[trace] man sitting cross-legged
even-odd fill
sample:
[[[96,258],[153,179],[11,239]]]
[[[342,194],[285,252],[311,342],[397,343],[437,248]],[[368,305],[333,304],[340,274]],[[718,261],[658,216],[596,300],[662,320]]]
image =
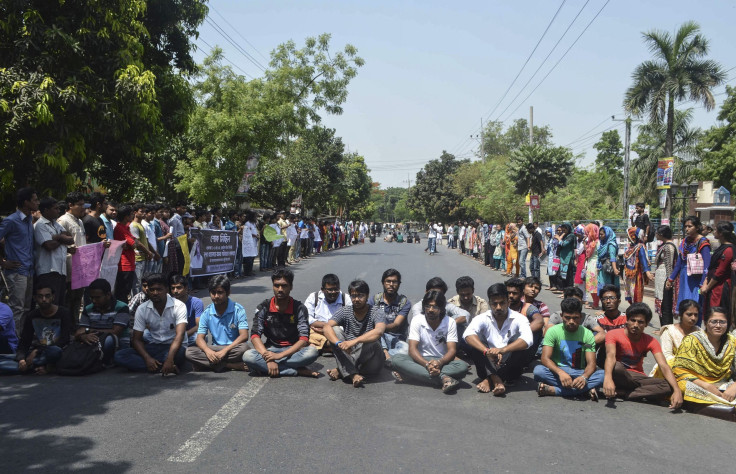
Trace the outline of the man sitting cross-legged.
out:
[[[563,323],[554,326],[546,332],[542,345],[541,364],[534,367],[534,379],[539,382],[537,391],[539,396],[553,395],[567,397],[573,397],[587,392],[592,400],[597,401],[598,397],[596,389],[603,384],[604,371],[596,368],[595,343],[593,333],[581,325],[582,313],[582,301],[575,298],[567,298],[562,301],[561,310]]]
[[[252,373],[267,375],[271,377],[298,375],[312,377],[318,377],[320,373],[310,370],[307,366],[314,362],[319,356],[318,350],[309,345],[308,313],[305,305],[289,296],[293,286],[294,273],[289,270],[279,269],[271,275],[274,296],[262,302],[257,308],[252,331],[251,342],[254,348],[245,352],[243,359]],[[263,335],[267,339],[264,345],[262,339]]]
[[[247,349],[248,327],[246,313],[242,305],[230,300],[230,281],[226,275],[215,275],[209,279],[209,292],[212,303],[201,314],[194,347],[188,347],[186,351],[186,357],[193,365],[196,370],[212,370],[216,372],[221,372],[227,370],[246,370],[242,358]],[[205,338],[208,332],[212,335],[212,345],[208,345]]]
[[[379,341],[385,329],[385,314],[380,308],[367,304],[369,293],[369,286],[364,280],[356,280],[350,283],[348,290],[353,306],[345,306],[333,316],[323,328],[325,336],[333,346],[333,351],[338,368],[327,371],[331,381],[339,378],[348,379],[356,388],[362,386],[364,380],[364,376],[378,373],[385,362],[385,357]]]
[[[444,393],[449,393],[457,389],[460,380],[467,374],[468,364],[460,360],[455,360],[457,340],[457,323],[446,314],[446,301],[443,292],[436,290],[430,290],[425,295],[422,301],[422,314],[416,316],[411,320],[408,339],[409,354],[396,354],[392,359],[393,375],[397,381],[402,382],[404,378],[441,387]]]
[[[340,291],[340,281],[336,274],[325,274],[322,279],[321,290],[310,294],[305,301],[305,305],[309,314],[310,334],[310,344],[322,352],[332,352],[332,347],[324,335],[323,328],[332,316],[345,306],[352,304],[349,297]]]
[[[677,409],[683,404],[683,395],[656,339],[644,332],[652,317],[651,309],[644,303],[634,303],[626,309],[626,327],[609,331],[606,335],[606,347],[605,374],[603,389],[606,398],[619,397],[629,401],[638,399],[657,400],[663,399],[671,394],[670,408]],[[647,352],[651,352],[663,375],[664,379],[648,377],[644,374],[642,362]]]
[[[475,365],[478,377],[482,379],[477,387],[480,392],[492,392],[496,396],[504,395],[506,389],[504,382],[520,377],[526,360],[525,351],[532,345],[533,337],[528,319],[523,315],[509,308],[509,300],[507,288],[504,284],[499,283],[490,286],[487,291],[490,310],[473,318],[463,336],[465,340],[471,348],[469,354]]]
[[[116,349],[130,347],[129,321],[130,317],[129,308],[124,302],[115,300],[110,283],[104,279],[96,279],[89,284],[88,294],[92,302],[84,308],[75,337],[77,341],[87,344],[95,344],[99,342],[103,353],[103,365],[111,365]]]

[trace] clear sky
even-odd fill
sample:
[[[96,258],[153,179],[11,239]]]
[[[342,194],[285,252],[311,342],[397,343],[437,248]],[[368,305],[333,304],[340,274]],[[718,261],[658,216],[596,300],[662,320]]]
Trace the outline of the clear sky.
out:
[[[460,158],[476,159],[479,143],[469,137],[480,132],[480,121],[503,120],[507,126],[516,118],[528,118],[530,105],[534,107],[534,125],[549,125],[556,145],[569,145],[586,166],[596,158],[592,146],[605,130],[617,126],[623,139],[623,123],[611,121],[611,114],[623,119],[622,100],[635,66],[651,57],[641,39],[641,33],[655,28],[673,32],[684,21],[695,20],[710,43],[710,57],[720,62],[724,69],[736,68],[734,28],[736,4],[733,0],[609,0],[566,0],[534,54],[500,106],[496,107],[559,8],[563,0],[533,1],[319,1],[315,0],[265,1],[211,0],[208,20],[200,27],[198,61],[216,44],[223,48],[226,58],[250,76],[259,76],[262,72],[217,30],[221,27],[235,43],[263,64],[275,46],[290,39],[302,46],[304,38],[331,32],[333,50],[352,43],[366,62],[349,86],[349,96],[341,116],[324,116],[324,125],[334,128],[350,149],[364,155],[374,180],[383,186],[406,186],[427,161],[439,157],[444,149]],[[694,124],[706,129],[716,123],[717,110],[708,112],[697,107]],[[589,28],[546,79],[542,80],[589,24]],[[569,26],[569,30],[538,72],[534,73]],[[736,84],[736,69],[728,72],[729,84]],[[715,92],[720,106],[725,88],[720,86]]]

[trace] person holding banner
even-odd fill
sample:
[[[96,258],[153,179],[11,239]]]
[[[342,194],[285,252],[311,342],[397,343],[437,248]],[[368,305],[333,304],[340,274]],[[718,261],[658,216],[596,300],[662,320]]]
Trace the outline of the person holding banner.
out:
[[[53,289],[54,299],[54,304],[63,306],[66,289],[67,259],[67,246],[74,244],[74,239],[57,221],[59,214],[58,203],[53,197],[46,197],[40,200],[39,208],[41,216],[34,226],[36,286],[45,285]]]

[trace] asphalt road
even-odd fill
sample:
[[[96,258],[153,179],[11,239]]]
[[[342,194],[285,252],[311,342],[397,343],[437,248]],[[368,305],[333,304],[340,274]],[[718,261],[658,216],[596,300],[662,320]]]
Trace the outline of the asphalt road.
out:
[[[76,471],[110,474],[120,472],[418,472],[463,471],[500,472],[643,472],[728,471],[733,463],[734,424],[635,402],[592,402],[538,397],[529,373],[501,399],[477,392],[471,382],[475,376],[470,373],[456,395],[445,395],[433,388],[395,383],[387,371],[360,390],[340,381],[301,378],[265,379],[241,373],[189,373],[167,378],[115,369],[84,378],[21,376],[0,378],[0,469],[3,473]],[[354,277],[367,280],[373,293],[379,291],[381,272],[393,266],[403,273],[402,291],[414,302],[422,296],[426,279],[441,275],[451,288],[448,297],[454,294],[454,279],[465,274],[474,277],[479,294],[501,276],[441,245],[437,256],[424,254],[424,245],[376,242],[328,253],[291,267],[296,275],[293,296],[300,299],[319,288],[322,274],[334,271],[340,278],[344,289]],[[271,293],[269,276],[263,275],[236,283],[231,297],[245,306],[250,318],[256,305]],[[333,358],[319,358],[314,369],[334,368]],[[560,300],[543,292],[541,297],[556,311]]]

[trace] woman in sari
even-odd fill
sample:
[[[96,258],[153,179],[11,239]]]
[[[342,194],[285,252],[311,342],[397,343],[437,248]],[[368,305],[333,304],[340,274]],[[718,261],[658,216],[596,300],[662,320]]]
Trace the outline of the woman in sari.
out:
[[[591,309],[599,309],[598,286],[598,252],[600,243],[599,240],[599,227],[595,224],[590,223],[585,228],[586,237],[585,246],[586,265],[585,278],[585,288],[592,298],[592,304]]]
[[[610,283],[619,288],[620,284],[619,278],[620,270],[617,265],[618,251],[618,244],[616,239],[616,235],[612,228],[606,226],[602,226],[599,232],[600,240],[600,244],[597,251],[598,257],[598,277],[597,282],[599,290]]]
[[[655,310],[659,315],[661,327],[672,324],[673,318],[675,300],[674,295],[674,288],[666,289],[665,285],[668,276],[672,273],[678,254],[677,248],[672,241],[672,232],[669,226],[659,226],[656,235],[657,239],[662,242],[657,251],[655,258],[654,264],[656,268],[655,273]]]
[[[665,288],[674,288],[674,281],[678,280],[677,298],[679,302],[686,299],[693,299],[702,304],[700,289],[706,279],[711,257],[711,251],[708,239],[700,234],[702,225],[698,217],[690,216],[684,220],[684,229],[685,237],[680,244],[678,257],[673,270],[665,284]],[[692,264],[688,263],[689,257],[693,260]],[[700,265],[695,263],[700,261]]]
[[[715,232],[715,236],[718,240],[720,244],[713,252],[707,274],[706,281],[701,287],[701,294],[704,295],[704,306],[706,310],[711,307],[720,307],[730,310],[731,306],[732,276],[733,273],[732,266],[736,252],[735,248],[736,242],[736,237],[733,225],[727,221],[718,222]],[[730,311],[727,315],[731,321]]]
[[[697,325],[701,309],[696,301],[688,299],[680,303],[679,308],[679,312],[681,319],[679,323],[671,324],[663,326],[659,331],[660,343],[662,349],[662,353],[669,365],[671,366],[678,349],[681,344],[684,337],[700,329]],[[657,364],[653,368],[650,373],[650,376],[663,378]]]
[[[506,259],[506,272],[502,276],[512,276],[513,266],[514,268],[514,261],[516,270],[515,275],[518,278],[520,271],[520,263],[518,260],[518,238],[516,226],[514,223],[510,223],[507,227],[505,239]]]
[[[505,270],[505,232],[501,225],[497,225],[497,231],[494,242],[496,248],[495,248],[493,256],[493,261],[492,270]]]
[[[572,231],[572,226],[568,223],[564,223],[560,225],[561,233],[555,236],[558,241],[558,253],[560,260],[560,267],[558,271],[558,283],[563,289],[574,285],[575,261],[576,238]]]
[[[653,277],[650,268],[645,245],[644,244],[646,237],[645,231],[636,227],[632,227],[628,228],[629,248],[624,252],[626,292],[626,300],[630,303],[642,302],[643,298],[644,287]]]
[[[576,267],[574,277],[574,284],[582,290],[584,297],[583,301],[587,303],[587,295],[585,291],[585,280],[586,266],[585,243],[586,239],[585,234],[585,228],[581,225],[577,225],[574,230],[576,241],[575,259]]]
[[[709,310],[705,315],[705,331],[697,331],[684,338],[672,363],[673,371],[684,397],[687,407],[698,413],[724,418],[736,421],[735,409],[736,405],[736,385],[733,380],[736,373],[736,337],[728,333],[729,325],[725,309],[716,307]]]
[[[546,248],[547,258],[547,273],[549,280],[549,290],[553,292],[563,291],[558,285],[556,277],[557,272],[559,269],[559,258],[557,253],[559,242],[554,236],[553,229],[549,226],[546,230],[547,238],[547,244]],[[557,259],[556,268],[555,267],[555,259]]]

